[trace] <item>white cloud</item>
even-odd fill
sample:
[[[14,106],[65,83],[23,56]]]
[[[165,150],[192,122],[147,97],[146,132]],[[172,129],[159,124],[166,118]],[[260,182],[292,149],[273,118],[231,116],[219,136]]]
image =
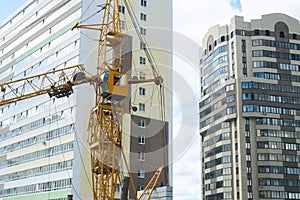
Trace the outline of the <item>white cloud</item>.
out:
[[[187,131],[183,134],[189,134],[186,141],[177,141],[185,144],[183,145],[189,144],[185,148],[179,147],[182,146],[175,143],[174,148],[174,152],[178,148],[185,151],[175,160],[173,167],[174,173],[174,179],[173,177],[174,185],[173,190],[174,200],[183,200],[181,199],[193,200],[200,199],[199,187],[201,183],[200,168],[200,148],[199,144],[200,144],[199,138],[194,128],[187,127],[182,128]]]
[[[296,0],[287,0],[283,1],[277,0],[250,0],[252,1],[246,0],[241,0],[243,10],[242,11],[242,12],[238,14],[241,15],[245,17],[245,20],[249,21],[251,19],[256,19],[261,18],[261,15],[271,13],[283,13],[299,19],[300,17],[299,9],[300,7],[300,1]]]
[[[225,24],[229,22],[231,16],[235,9],[232,9],[228,0],[212,0],[206,1],[200,0],[202,1],[196,0],[187,0],[183,1],[179,0],[173,0],[174,24],[174,31],[179,32],[192,39],[200,43],[202,37],[209,27],[216,24]]]

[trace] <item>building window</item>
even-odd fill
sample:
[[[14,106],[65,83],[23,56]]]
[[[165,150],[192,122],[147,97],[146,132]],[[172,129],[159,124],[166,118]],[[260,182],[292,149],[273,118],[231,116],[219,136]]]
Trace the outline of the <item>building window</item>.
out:
[[[232,193],[230,192],[224,192],[223,194],[223,198],[226,199],[232,199]]]
[[[145,144],[145,136],[144,135],[140,135],[138,138],[138,143],[141,144]]]
[[[144,96],[146,95],[146,89],[145,88],[139,87],[139,95]]]
[[[140,64],[144,64],[145,66],[146,62],[146,58],[142,57],[140,57]]]
[[[249,172],[249,174],[252,173],[251,167],[247,167],[246,169],[248,174]]]
[[[138,191],[140,191],[144,190],[144,187],[142,186],[138,186]]]
[[[230,35],[231,35],[231,37],[232,39],[234,35],[234,31],[232,31]]]
[[[246,47],[246,41],[245,40],[241,40],[242,45],[241,43],[241,45],[242,47]]]
[[[139,127],[141,128],[145,128],[146,127],[146,123],[145,119],[140,119],[139,122]]]
[[[221,42],[224,42],[225,40],[225,36],[221,36]]]
[[[120,192],[120,184],[116,184],[116,189],[115,190],[116,192]]]
[[[224,180],[223,183],[223,187],[231,187],[231,179],[227,180]]]
[[[144,50],[145,48],[146,50],[146,44],[144,42],[140,42],[140,49]]]
[[[260,34],[258,29],[255,29],[254,31],[254,35],[259,35]]]
[[[232,41],[231,44],[231,48],[234,49],[234,41]]]
[[[145,153],[143,152],[138,152],[138,160],[141,161],[145,161]]]
[[[147,7],[147,0],[141,0],[141,6],[146,7]]]
[[[247,57],[246,52],[247,51],[242,51],[242,57],[245,58]]]
[[[225,86],[225,90],[226,92],[231,91],[235,90],[234,89],[234,84],[230,84]]]
[[[245,30],[241,30],[240,33],[243,37],[244,36],[246,35],[246,31]]]
[[[139,111],[145,111],[145,104],[143,103],[139,103]]]
[[[292,38],[295,39],[297,39],[297,34],[292,34]]]
[[[143,13],[140,14],[140,18],[142,21],[146,21],[147,15]]]
[[[144,72],[140,72],[139,75],[139,79],[144,80],[146,78],[146,74]]]
[[[246,155],[246,161],[251,161],[251,156],[250,155]]]
[[[279,35],[280,38],[284,38],[284,32],[282,30]]]
[[[252,199],[253,197],[253,196],[252,192],[248,192],[247,197],[248,195],[248,199]],[[251,180],[247,180],[247,184],[250,184],[247,186],[251,186],[252,184]]]
[[[141,27],[140,26],[140,31],[141,35],[146,35],[146,29]]]
[[[245,145],[246,149],[250,149],[251,145],[250,147],[250,143],[246,143]]]
[[[141,168],[138,172],[138,178],[145,178],[145,170],[141,170]]]
[[[123,6],[119,6],[119,12],[125,14],[125,7]]]
[[[269,30],[265,30],[265,34],[266,36],[270,36],[270,31]]]
[[[125,22],[122,20],[120,20],[120,25],[121,29],[125,29]]]

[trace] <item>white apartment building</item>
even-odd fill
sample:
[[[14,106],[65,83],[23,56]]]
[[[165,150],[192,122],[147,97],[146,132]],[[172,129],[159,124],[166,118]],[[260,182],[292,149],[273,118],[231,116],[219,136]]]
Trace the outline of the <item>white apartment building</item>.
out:
[[[94,104],[94,97],[93,90],[88,84],[79,86],[74,88],[74,94],[69,97],[57,99],[44,95],[0,107],[0,199],[37,199],[66,200],[68,195],[72,195],[74,199],[91,199],[92,193],[90,175],[90,160],[89,147],[87,143],[87,130],[90,111]],[[104,2],[100,0],[29,0],[3,21],[0,27],[0,79],[1,83],[65,67],[83,63],[88,72],[93,73],[97,62],[97,40],[100,33],[74,28],[77,23],[101,23],[102,15],[96,5]],[[125,115],[124,128],[127,138],[124,145],[127,149],[130,166],[133,170],[133,176],[137,190],[142,190],[150,179],[157,167],[162,164],[168,164],[171,157],[171,150],[168,144],[172,135],[171,107],[172,103],[169,92],[165,89],[163,99],[160,95],[162,91],[154,83],[131,85],[130,106],[137,106],[138,111],[134,113],[130,111]],[[172,59],[171,55],[172,43],[172,32],[164,30],[172,30],[172,1],[142,0],[143,1],[129,1],[138,19],[140,29],[151,49],[158,67],[164,79],[165,86],[171,88],[172,78],[171,73]],[[141,78],[151,78],[151,70],[143,51],[144,45],[139,41],[130,24],[127,10],[120,1],[121,22],[124,32],[132,36],[132,48],[131,75]],[[160,186],[172,186],[172,168],[166,167],[160,182]],[[153,162],[153,151],[160,162]],[[167,147],[167,151],[161,151],[163,146]],[[161,107],[162,99],[165,103]]]

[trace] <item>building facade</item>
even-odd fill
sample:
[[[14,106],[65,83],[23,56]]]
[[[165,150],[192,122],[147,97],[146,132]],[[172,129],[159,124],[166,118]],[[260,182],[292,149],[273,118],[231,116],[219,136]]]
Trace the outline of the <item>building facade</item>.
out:
[[[300,145],[300,81],[300,25],[298,20],[284,14],[276,13],[264,15],[259,19],[254,19],[249,22],[244,21],[243,17],[237,16],[233,17],[230,25],[210,27],[203,39],[201,60],[200,62],[201,80],[200,125],[200,133],[202,140],[203,195],[205,200],[220,199],[300,199],[300,193],[299,187],[300,181],[299,151]]]
[[[0,199],[37,199],[66,200],[68,195],[72,195],[74,199],[92,199],[90,158],[89,147],[87,143],[87,130],[90,111],[94,105],[94,89],[88,85],[82,85],[74,88],[74,94],[67,98],[55,99],[45,95],[1,107],[0,112]],[[97,64],[97,49],[99,32],[74,28],[77,22],[84,24],[95,23],[101,23],[102,15],[97,4],[101,4],[105,1],[81,0],[47,0],[43,1],[35,0],[29,0],[2,22],[0,30],[0,82],[5,82],[33,75],[82,63],[88,72],[95,73]],[[170,158],[169,149],[163,154],[156,154],[161,162],[156,162],[150,170],[143,166],[150,166],[151,160],[147,154],[163,148],[171,135],[171,109],[166,109],[164,117],[159,114],[156,106],[160,105],[159,92],[151,83],[145,84],[131,85],[130,106],[138,106],[138,112],[127,111],[124,118],[124,145],[130,167],[135,170],[133,176],[137,189],[142,190],[159,165],[167,163]],[[144,1],[130,1],[136,15],[139,16],[140,28],[149,45],[159,49],[166,49],[162,52],[152,51],[167,85],[171,86],[171,69],[164,66],[172,66],[171,49],[172,32],[164,32],[165,41],[161,44],[155,40],[155,31],[150,31],[151,26],[172,29],[171,1],[162,6],[158,1]],[[121,21],[124,32],[132,36],[130,66],[131,70],[129,75],[141,78],[151,78],[151,70],[143,53],[144,46],[133,31],[126,30],[126,26],[130,23],[127,10],[120,5]],[[160,181],[161,185],[170,185],[170,171],[167,167]],[[148,128],[146,122],[153,121],[160,125],[164,123],[163,129],[155,132]],[[164,93],[165,104],[164,108],[169,108],[172,102],[167,93]],[[161,20],[156,20],[157,16],[153,14],[154,10],[161,10]],[[151,136],[160,138],[161,143],[154,142],[150,146]]]
[[[123,25],[124,33],[133,36],[132,45],[132,58],[131,77],[138,77],[138,79],[151,79],[153,75],[150,69],[150,63],[143,49],[149,47],[159,71],[162,75],[164,80],[164,89],[156,85],[152,82],[148,83],[138,84],[131,85],[130,105],[138,108],[136,113],[131,111],[127,121],[131,121],[125,129],[130,133],[130,151],[129,160],[131,164],[132,175],[138,191],[144,190],[156,170],[161,166],[165,166],[161,175],[157,186],[172,186],[172,166],[167,164],[172,162],[171,147],[170,143],[172,136],[172,124],[170,120],[172,115],[172,109],[169,109],[172,104],[171,94],[166,94],[171,91],[165,88],[172,88],[172,71],[170,66],[172,66],[172,58],[171,54],[172,44],[172,34],[170,30],[172,30],[172,1],[158,1],[160,0],[150,1],[141,0],[139,1],[130,1],[128,6],[121,0],[121,25]],[[129,16],[130,12],[135,15],[141,36],[145,38],[145,42],[138,39],[135,28]],[[159,193],[157,198],[164,199],[170,199],[170,188],[163,187],[167,189]],[[161,9],[163,13],[158,14],[156,9]],[[131,191],[130,197],[133,198]],[[154,192],[153,196],[157,195]]]

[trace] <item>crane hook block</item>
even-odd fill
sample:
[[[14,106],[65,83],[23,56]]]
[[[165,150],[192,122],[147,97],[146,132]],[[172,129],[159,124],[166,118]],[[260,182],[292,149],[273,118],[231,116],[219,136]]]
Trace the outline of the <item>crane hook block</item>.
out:
[[[100,88],[101,96],[104,98],[108,98],[112,96],[114,97],[114,99],[120,100],[126,97],[128,93],[128,79],[126,74],[113,70],[110,69],[102,74],[102,83],[100,84]]]
[[[51,89],[48,93],[50,98],[52,98],[54,96],[57,98],[65,97],[65,96],[69,97],[73,92],[72,86],[73,86],[71,82],[69,80],[66,85],[67,86],[57,88],[53,85],[52,87],[51,85]]]

